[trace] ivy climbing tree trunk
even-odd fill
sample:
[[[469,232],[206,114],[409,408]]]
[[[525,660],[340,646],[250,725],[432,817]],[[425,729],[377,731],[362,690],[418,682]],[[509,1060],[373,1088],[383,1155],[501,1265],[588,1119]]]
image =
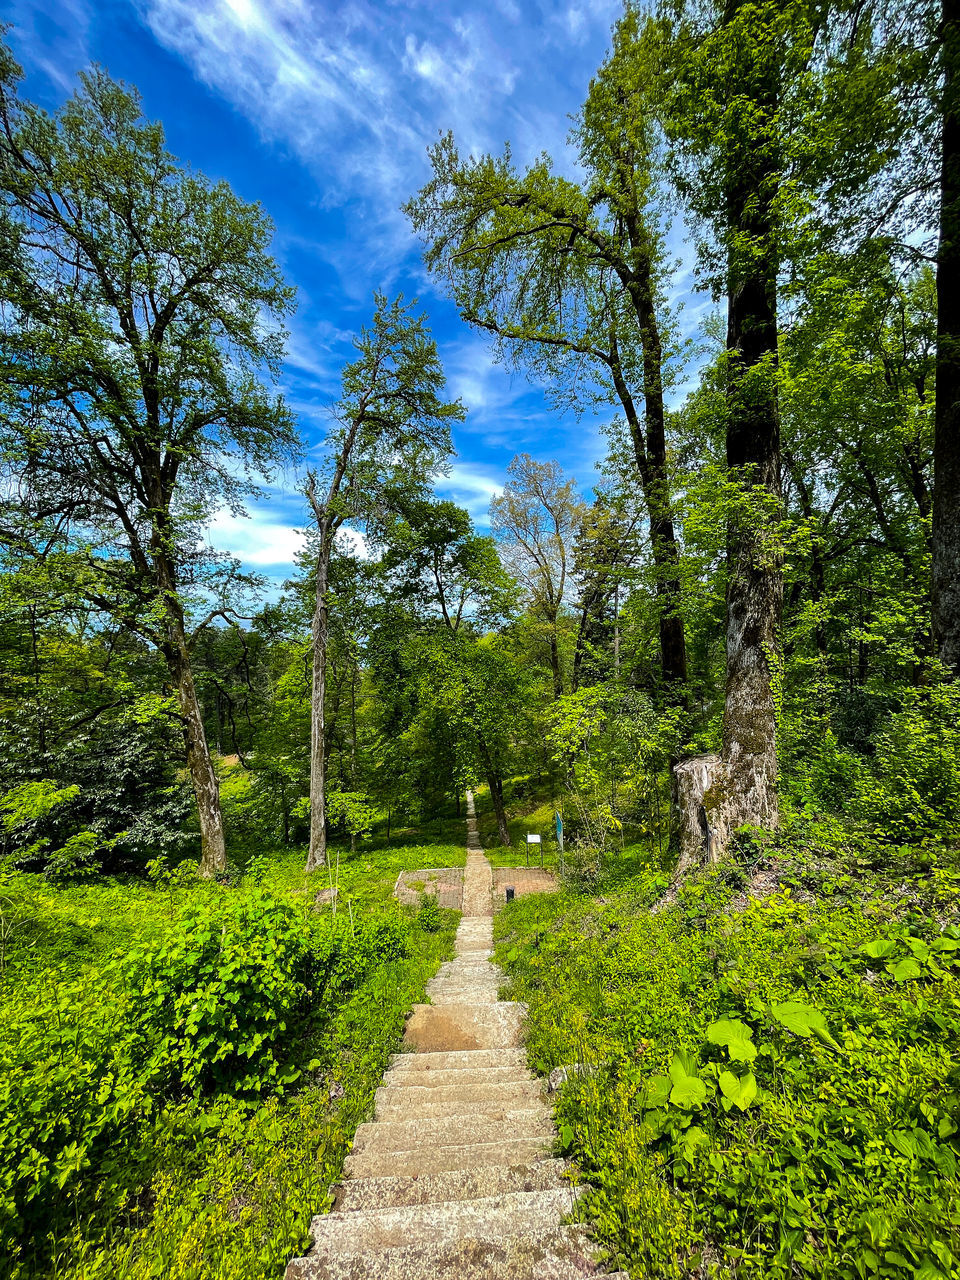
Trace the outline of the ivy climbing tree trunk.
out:
[[[727,520],[726,674],[721,759],[680,776],[674,771],[674,794],[703,787],[702,795],[685,795],[687,813],[695,813],[698,798],[702,809],[699,824],[715,856],[721,856],[734,829],[745,824],[774,829],[780,822],[777,789],[777,690],[780,667],[779,628],[783,597],[783,569],[776,528],[782,505],[780,430],[777,397],[777,320],[778,230],[776,208],[782,159],[777,114],[781,85],[783,51],[776,30],[778,8],[745,0],[725,0],[717,29],[702,46],[712,60],[724,54],[726,75],[722,126],[716,134],[699,136],[697,143],[716,175],[717,229],[725,245],[728,316],[726,351],[726,463],[732,487]],[[691,821],[685,828],[693,840],[697,824]]]
[[[779,420],[774,377],[777,355],[776,264],[770,252],[746,267],[731,261],[728,306],[728,408],[726,452],[728,471],[739,483],[744,501],[738,501],[728,523],[728,577],[726,623],[726,676],[722,747],[724,770],[722,812],[715,824],[723,847],[731,831],[744,823],[774,829],[780,820],[777,793],[777,708],[776,679],[779,668],[779,626],[783,595],[782,557],[766,534],[773,508],[779,510],[781,487]],[[759,173],[753,181],[740,169],[731,176],[728,195],[732,224],[738,236],[755,238],[755,243],[771,243],[768,205],[761,194],[771,183],[770,173]]]
[[[310,480],[308,494],[318,520],[320,531],[320,548],[317,559],[315,604],[312,622],[312,661],[310,775],[310,836],[306,871],[312,871],[326,864],[326,736],[325,713],[327,654],[329,635],[329,567],[333,536],[329,509],[330,498],[325,505],[318,502],[314,482]]]
[[[227,859],[218,780],[209,749],[182,622],[174,618],[168,623],[165,656],[176,690],[183,729],[187,765],[196,801],[201,835],[200,875],[210,877],[225,869]]]
[[[958,79],[960,75],[960,0],[942,0],[940,29],[943,88],[940,231],[937,264],[937,350],[934,461],[932,590],[934,643],[940,659],[954,676],[960,679],[960,105],[958,101]]]

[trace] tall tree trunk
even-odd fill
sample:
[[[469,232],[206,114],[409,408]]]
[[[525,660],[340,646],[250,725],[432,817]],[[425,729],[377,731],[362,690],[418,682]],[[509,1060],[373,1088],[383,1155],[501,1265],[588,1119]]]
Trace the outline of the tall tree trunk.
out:
[[[625,412],[650,525],[651,547],[655,573],[662,677],[665,689],[673,700],[686,706],[688,674],[680,572],[680,556],[671,498],[666,445],[666,417],[662,371],[662,346],[656,312],[651,263],[641,257],[642,267],[633,272],[627,282],[640,330],[643,355],[644,385],[644,412],[642,425],[622,367],[614,326],[610,330],[610,366],[615,388]],[[630,233],[636,250],[646,242],[639,227]]]
[[[512,844],[504,805],[502,776],[495,764],[487,743],[482,734],[478,733],[478,748],[484,767],[498,828],[498,836],[502,846],[508,847]]]
[[[553,687],[553,696],[555,701],[563,696],[563,686],[557,630],[558,621],[555,613],[549,623],[550,629],[549,648]]]
[[[743,824],[775,829],[780,823],[777,790],[777,680],[782,664],[778,640],[783,598],[783,565],[771,527],[782,502],[779,416],[775,380],[777,357],[777,268],[772,207],[777,171],[773,145],[762,129],[773,129],[779,78],[777,67],[760,62],[753,83],[740,84],[740,92],[751,96],[759,122],[754,127],[755,145],[747,151],[741,138],[729,143],[725,189],[728,248],[727,410],[726,453],[729,474],[740,486],[745,499],[728,519],[727,550],[726,688],[722,734],[722,775],[703,797],[708,825],[722,853],[732,831]],[[745,0],[728,0],[726,21],[733,21]]]
[[[935,414],[932,584],[934,645],[941,660],[954,677],[960,678],[960,101],[960,0],[942,0],[940,30],[944,97],[942,131],[940,231],[937,272],[938,317]]]
[[[504,804],[502,779],[499,774],[491,770],[487,776],[488,785],[497,822],[499,840],[502,847],[510,847],[511,839]]]
[[[168,616],[165,655],[173,683],[176,688],[185,741],[187,765],[196,799],[201,836],[200,875],[209,878],[226,868],[227,860],[218,781],[209,750],[182,621],[175,610],[173,617]]]
[[[326,864],[326,827],[325,804],[326,770],[325,707],[327,651],[329,638],[328,593],[329,563],[331,554],[330,531],[322,519],[320,530],[320,549],[317,562],[315,607],[312,623],[312,653],[313,659],[311,707],[310,808],[310,839],[306,870],[312,871]]]

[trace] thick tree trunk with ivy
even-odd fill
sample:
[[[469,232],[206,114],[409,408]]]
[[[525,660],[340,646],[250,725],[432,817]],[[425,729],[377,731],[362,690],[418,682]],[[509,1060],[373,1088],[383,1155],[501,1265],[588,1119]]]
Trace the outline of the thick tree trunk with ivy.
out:
[[[735,829],[746,824],[771,829],[779,826],[777,732],[780,657],[779,628],[783,597],[783,571],[776,530],[782,499],[779,419],[776,386],[777,350],[777,260],[774,206],[780,163],[775,134],[780,71],[772,44],[767,60],[752,57],[738,81],[739,93],[751,103],[750,130],[737,127],[719,140],[724,151],[723,214],[727,244],[727,294],[728,298],[726,459],[729,477],[739,488],[727,517],[726,679],[720,766],[704,761],[687,776],[674,774],[675,795],[687,784],[691,813],[702,807],[701,854],[722,855]],[[741,0],[726,0],[723,24],[737,24],[749,7]],[[750,34],[749,12],[745,27],[730,34],[733,53]],[[693,820],[686,824],[690,841],[695,835]]]
[[[329,635],[328,595],[329,564],[332,538],[327,515],[320,514],[320,547],[316,570],[316,593],[312,629],[311,755],[310,760],[310,837],[306,870],[310,872],[326,864],[326,815],[325,808],[326,764],[325,711],[327,654]]]
[[[511,840],[504,802],[502,778],[496,772],[490,772],[487,779],[495,815],[497,820],[498,836],[501,846],[508,848],[511,844]]]
[[[728,520],[725,702],[722,735],[722,777],[705,795],[705,808],[722,852],[733,829],[746,824],[774,829],[780,822],[777,789],[777,686],[780,667],[779,630],[783,596],[783,567],[773,528],[782,500],[779,415],[775,380],[777,357],[777,267],[771,205],[777,179],[769,142],[750,152],[751,164],[739,146],[730,158],[725,192],[730,243],[728,266],[727,399],[726,458],[729,476],[740,485],[740,496]],[[772,121],[776,100],[776,86],[759,84],[754,97],[762,117]]]
[[[943,87],[940,232],[937,267],[937,297],[938,311],[932,541],[933,633],[937,654],[950,672],[960,679],[960,103],[960,0],[943,0],[941,11],[941,40]]]
[[[227,859],[218,780],[211,757],[195,683],[183,619],[172,583],[172,570],[168,568],[166,574],[161,567],[161,578],[168,579],[166,634],[162,650],[177,696],[184,737],[187,766],[196,800],[201,837],[200,875],[209,878],[226,869]]]

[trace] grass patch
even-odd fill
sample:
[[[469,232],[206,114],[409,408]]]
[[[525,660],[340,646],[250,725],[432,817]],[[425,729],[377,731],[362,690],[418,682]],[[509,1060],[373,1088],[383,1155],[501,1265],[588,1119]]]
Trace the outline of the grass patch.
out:
[[[649,906],[662,892],[663,878],[652,870],[604,879],[598,896],[573,892],[516,901],[496,917],[497,958],[511,978],[511,997],[529,1002],[529,1058],[540,1073],[577,1062],[586,1068],[562,1089],[557,1113],[562,1151],[576,1158],[594,1188],[585,1205],[613,1259],[637,1277],[683,1277],[712,1266],[714,1274],[735,1277],[951,1278],[960,1275],[960,1075],[954,1054],[960,1031],[960,920],[951,853],[892,851],[886,865],[876,852],[868,875],[860,849],[782,850],[784,878],[799,883],[755,900],[744,894],[750,871],[735,860],[688,881],[671,907],[651,916]]]
[[[232,886],[189,881],[179,888],[116,880],[58,889],[35,877],[16,877],[17,921],[8,938],[6,975],[0,991],[0,1052],[9,1087],[0,1127],[0,1274],[13,1280],[173,1277],[179,1280],[258,1280],[280,1276],[287,1261],[306,1247],[310,1217],[324,1209],[357,1125],[367,1118],[388,1057],[399,1045],[405,1015],[443,959],[452,955],[457,912],[422,921],[390,897],[399,871],[464,863],[463,843],[445,843],[448,829],[364,843],[355,853],[334,849],[330,868],[304,875],[304,850],[261,853]],[[307,936],[370,936],[407,938],[407,954],[384,962],[370,957],[337,997],[328,977],[323,997],[307,998],[281,1025],[274,1042],[278,1080],[291,1079],[262,1098],[223,1087],[161,1088],[155,1097],[140,1087],[132,1024],[145,1003],[122,991],[114,956],[138,951],[155,956],[178,942],[186,918],[212,919],[258,900],[276,901],[295,933],[301,920]],[[24,1201],[24,1182],[10,1154],[24,1148],[31,1098],[17,1090],[16,1063],[30,1054],[32,1101],[43,1093],[44,1133],[32,1164],[47,1150],[64,1185],[49,1202]],[[92,1134],[78,1107],[86,1105],[85,1087],[99,1079],[109,1096],[88,1114],[104,1131]],[[315,897],[332,882],[338,891],[335,905],[315,910]],[[80,1134],[79,1153],[72,1165],[68,1138]],[[19,1212],[43,1224],[25,1233]]]

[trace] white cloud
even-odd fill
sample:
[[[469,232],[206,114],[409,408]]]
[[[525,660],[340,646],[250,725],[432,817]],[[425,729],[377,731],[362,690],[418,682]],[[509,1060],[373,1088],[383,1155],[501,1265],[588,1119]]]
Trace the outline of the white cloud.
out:
[[[457,462],[452,466],[448,475],[439,478],[435,485],[438,494],[455,502],[467,510],[476,524],[485,527],[489,525],[489,507],[491,498],[502,491],[505,478],[500,468],[471,463]]]
[[[303,532],[289,525],[271,519],[262,507],[252,507],[249,517],[237,517],[226,511],[217,512],[207,528],[211,543],[216,549],[230,553],[246,564],[256,568],[270,566],[288,566],[293,570],[295,554],[302,549],[305,541]]]
[[[575,60],[579,95],[595,65],[596,49],[571,59],[571,43],[604,42],[615,4],[609,0],[587,6],[522,13],[513,0],[499,0],[499,12],[478,0],[447,7],[424,0],[400,0],[387,6],[368,0],[343,5],[317,0],[134,0],[145,23],[160,43],[183,58],[200,78],[252,121],[264,136],[290,146],[324,183],[323,199],[332,205],[374,195],[380,201],[380,215],[388,224],[427,170],[425,149],[441,129],[452,128],[465,151],[501,148],[505,123],[521,125],[514,133],[527,134],[514,97],[519,87],[523,104],[537,102],[546,107],[530,136],[515,137],[522,162],[545,148],[562,152],[568,106],[550,113],[549,101],[569,103],[569,77]],[[543,54],[553,44],[567,53],[560,65]],[[522,40],[508,30],[526,18]]]

